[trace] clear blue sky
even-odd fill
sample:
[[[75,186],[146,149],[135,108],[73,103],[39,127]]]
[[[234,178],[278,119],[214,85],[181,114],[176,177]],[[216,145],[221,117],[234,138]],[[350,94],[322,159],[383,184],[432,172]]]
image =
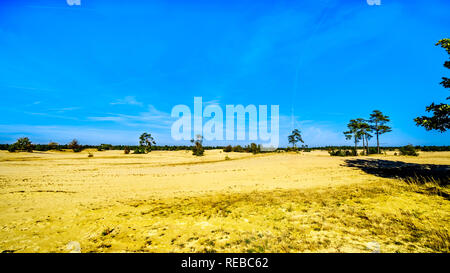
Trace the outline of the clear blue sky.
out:
[[[439,39],[450,36],[450,1],[403,1],[381,0],[382,6],[369,6],[365,0],[339,1],[232,1],[143,1],[81,0],[81,6],[68,6],[65,0],[0,0],[0,143],[12,143],[19,136],[28,136],[35,143],[59,142],[66,143],[75,137],[83,144],[136,144],[139,133],[147,131],[155,135],[158,144],[179,144],[170,139],[170,111],[175,104],[193,105],[193,96],[202,96],[204,102],[217,103],[224,108],[226,104],[280,105],[280,131],[281,147],[287,144],[286,137],[293,126],[302,130],[305,142],[311,146],[351,144],[342,134],[349,119],[368,116],[372,110],[379,109],[391,117],[393,131],[381,139],[382,145],[449,145],[449,133],[428,132],[414,124],[413,118],[424,113],[425,106],[433,102],[442,102],[450,94],[439,84],[442,76],[450,76],[442,64],[448,57],[443,49],[434,45]]]

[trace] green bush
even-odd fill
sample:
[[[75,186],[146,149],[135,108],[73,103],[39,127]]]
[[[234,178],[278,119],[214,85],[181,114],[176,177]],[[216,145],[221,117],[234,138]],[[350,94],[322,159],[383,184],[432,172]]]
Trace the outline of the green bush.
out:
[[[9,146],[8,149],[9,152],[16,152],[17,148],[15,144],[13,144]]]
[[[223,151],[229,153],[227,152],[232,152],[233,149],[231,145],[226,146],[223,150]]]
[[[406,146],[399,148],[400,155],[411,156],[418,156],[418,152],[417,154],[415,147],[411,145],[406,145]]]
[[[356,152],[353,148],[353,150],[340,150],[342,149],[335,150],[333,149],[328,151],[331,156],[343,156],[341,157],[348,156],[356,156],[357,153]]]
[[[244,152],[244,149],[239,145],[233,147],[233,152],[240,152],[240,153]]]
[[[202,145],[203,141],[203,137],[201,135],[197,135],[196,138],[197,139],[192,139],[191,141],[194,145],[192,149],[193,151],[193,155],[198,156],[203,156],[204,154],[204,147]]]
[[[369,154],[377,154],[378,152],[377,147],[369,147]],[[380,148],[380,153],[381,155],[382,151]]]
[[[133,153],[134,154],[145,154],[146,152],[145,148],[143,146],[140,146],[136,147]]]
[[[78,141],[75,139],[74,139],[68,144],[68,148],[71,149],[75,152],[81,152],[83,148],[81,147],[83,146],[79,145]]]
[[[8,151],[11,152],[20,151],[33,152],[33,146],[31,142],[28,137],[24,137],[22,138],[18,138],[16,142],[8,147]]]
[[[247,147],[247,151],[252,153],[255,154],[260,153],[261,151],[261,146],[254,143],[252,143]]]

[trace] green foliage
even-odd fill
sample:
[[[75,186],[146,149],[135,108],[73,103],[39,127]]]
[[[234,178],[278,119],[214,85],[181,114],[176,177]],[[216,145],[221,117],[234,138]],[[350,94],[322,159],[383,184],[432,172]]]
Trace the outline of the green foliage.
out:
[[[288,140],[293,146],[295,150],[296,146],[296,143],[300,142],[303,143],[305,143],[304,142],[301,135],[301,131],[297,129],[294,129],[292,132],[292,134],[288,136]]]
[[[354,143],[354,147],[355,151],[357,148],[357,144],[362,137],[361,127],[361,123],[363,119],[359,118],[357,119],[351,119],[347,125],[348,130],[343,132],[347,140],[351,140],[353,138]]]
[[[241,145],[237,145],[233,147],[233,152],[241,152],[239,153],[245,152],[243,148],[244,147],[239,146]]]
[[[151,150],[152,145],[155,145],[156,143],[154,139],[151,135],[152,134],[146,133],[145,132],[140,136],[139,141],[140,139],[139,144],[140,148],[139,149],[139,153],[142,153],[142,150],[146,153],[150,152]]]
[[[59,145],[58,143],[54,142],[50,142],[48,145],[48,149],[51,150],[60,150]]]
[[[332,149],[328,151],[331,156],[343,156],[341,157],[348,156],[355,156],[357,155],[356,150],[342,150],[340,149],[336,150]]]
[[[136,146],[133,152],[133,154],[145,154],[146,152],[144,147],[138,146],[137,148]]]
[[[9,152],[16,152],[17,149],[15,145],[13,144],[9,146],[8,149]]]
[[[417,126],[423,126],[427,131],[432,130],[437,130],[441,132],[444,132],[450,129],[450,105],[445,103],[435,104],[433,103],[425,108],[427,112],[432,112],[433,114],[431,117],[423,116],[415,118],[414,120]]]
[[[204,149],[202,145],[203,141],[203,137],[201,135],[197,135],[195,140],[193,139],[190,141],[194,144],[193,149],[193,155],[198,156],[203,156],[204,154]]]
[[[411,145],[406,145],[406,146],[399,148],[400,155],[411,156],[418,156],[418,152],[417,154],[415,147]]]
[[[28,137],[25,137],[17,139],[16,143],[12,144],[11,147],[9,147],[8,151],[10,152],[21,151],[32,152],[33,150],[33,146],[31,142]]]
[[[73,150],[75,152],[80,152],[82,151],[82,147],[79,143],[78,140],[74,139],[68,144],[68,148]]]
[[[247,152],[252,152],[250,153],[256,154],[261,152],[261,146],[254,143],[252,143],[246,148]]]
[[[381,135],[392,131],[392,128],[386,125],[390,120],[388,116],[384,115],[381,111],[377,110],[374,110],[370,116],[369,121],[371,124],[370,128],[375,132],[377,140],[377,151],[376,153],[380,154],[379,137]],[[370,151],[367,152],[370,153]]]
[[[96,150],[100,151],[107,150],[111,150],[113,146],[110,144],[102,144],[96,148],[98,149]]]
[[[450,105],[445,103],[437,104],[433,103],[426,107],[426,112],[432,112],[433,114],[431,117],[425,116],[418,117],[414,119],[417,126],[423,126],[427,131],[432,130],[437,130],[442,133],[450,129]],[[440,40],[436,44],[437,47],[439,45],[443,48],[450,54],[450,39],[445,38]],[[445,88],[450,88],[450,78],[442,77],[443,80],[440,84]],[[450,61],[444,61],[444,67],[450,69]],[[450,98],[450,97],[447,97],[447,101]]]
[[[232,152],[233,151],[233,147],[230,145],[226,146],[223,150],[223,151],[229,153],[227,152]]]

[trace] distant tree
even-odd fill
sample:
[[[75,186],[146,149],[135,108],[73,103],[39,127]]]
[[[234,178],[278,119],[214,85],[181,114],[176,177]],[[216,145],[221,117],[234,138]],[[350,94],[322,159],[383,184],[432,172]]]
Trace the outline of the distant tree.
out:
[[[415,118],[414,120],[417,126],[423,126],[427,130],[437,130],[442,133],[450,129],[450,105],[445,103],[435,104],[433,103],[425,108],[427,112],[433,112],[433,116],[429,117],[425,116]],[[443,48],[450,54],[450,39],[447,38],[439,40],[436,46],[440,45]],[[450,78],[442,77],[443,80],[440,84],[444,86],[444,88],[450,88]],[[450,70],[450,61],[445,61],[444,66]],[[450,99],[450,96],[445,99]]]
[[[112,145],[110,144],[99,144],[101,145],[97,147],[98,151],[109,150],[113,149],[112,148]]]
[[[18,138],[16,142],[13,144],[11,146],[8,150],[11,152],[15,152],[16,150],[23,151],[32,152],[33,150],[33,146],[31,142],[28,137],[24,137],[22,138]]]
[[[223,151],[229,153],[227,152],[232,152],[233,149],[231,145],[226,146],[223,150]]]
[[[346,138],[346,139],[351,140],[353,137],[354,143],[354,152],[353,150],[354,155],[357,155],[357,144],[361,138],[360,126],[360,122],[358,120],[352,119],[347,125],[348,130],[344,132],[343,132]]]
[[[415,147],[409,144],[409,145],[404,146],[399,148],[400,155],[411,156],[418,156],[418,152],[417,154]]]
[[[150,152],[151,150],[152,145],[155,145],[156,143],[153,137],[148,133],[143,133],[142,135],[141,133],[139,144],[141,152],[143,151],[146,153]]]
[[[55,142],[49,142],[48,146],[49,150],[58,150],[59,144]]]
[[[203,156],[204,152],[204,149],[202,145],[203,141],[203,139],[202,135],[196,135],[196,138],[191,140],[191,144],[192,142],[194,144],[193,151],[193,155],[198,156]]]
[[[296,143],[300,142],[303,143],[305,143],[304,142],[302,138],[300,130],[296,129],[295,128],[292,132],[292,134],[288,136],[288,141],[293,145],[293,149],[296,150]]]
[[[257,143],[251,143],[248,147],[248,151],[254,154],[260,153],[261,149],[261,146],[256,144]]]
[[[379,140],[379,136],[382,134],[393,131],[390,129],[393,129],[385,124],[390,121],[390,120],[388,116],[384,115],[381,111],[377,110],[374,110],[370,116],[369,122],[371,123],[371,129],[375,132],[377,139],[377,151],[378,155],[380,153]]]
[[[127,145],[124,149],[124,154],[129,154],[130,153],[130,149]]]
[[[367,123],[367,121],[361,118],[356,119],[356,120],[358,123],[359,130],[359,134],[362,139],[363,143],[363,146],[366,152],[365,152],[367,156],[369,153],[369,147],[368,143],[369,139],[373,136],[369,133],[373,131],[372,130],[371,126]]]
[[[82,151],[82,147],[79,143],[77,139],[73,139],[68,145],[68,148],[73,150],[75,152],[80,152]]]
[[[240,153],[244,152],[244,149],[241,147],[243,146],[237,145],[233,147],[233,152],[240,152]]]

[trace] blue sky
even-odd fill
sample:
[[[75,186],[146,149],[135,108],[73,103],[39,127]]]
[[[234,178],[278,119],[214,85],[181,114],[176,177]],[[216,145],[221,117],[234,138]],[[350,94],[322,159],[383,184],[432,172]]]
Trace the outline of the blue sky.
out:
[[[393,132],[381,137],[382,145],[448,145],[449,133],[428,132],[414,124],[413,118],[424,113],[425,106],[433,102],[442,102],[450,94],[439,84],[442,76],[449,76],[443,64],[448,57],[444,50],[434,45],[439,39],[450,36],[449,1],[403,1],[381,0],[381,6],[369,6],[365,0],[331,1],[143,1],[81,0],[81,6],[68,6],[65,0],[15,1],[0,0],[0,143],[13,143],[17,137],[28,136],[35,143],[59,142],[66,143],[76,137],[82,144],[136,144],[139,134],[146,131],[155,135],[158,144],[187,144],[170,138],[171,108],[179,103],[193,107],[193,96],[201,96],[206,104],[216,103],[223,107],[227,104],[280,105],[280,146],[287,145],[287,136],[294,127],[302,130],[306,144],[313,146],[351,144],[342,134],[350,118],[367,118],[372,110],[378,109],[390,116]]]

